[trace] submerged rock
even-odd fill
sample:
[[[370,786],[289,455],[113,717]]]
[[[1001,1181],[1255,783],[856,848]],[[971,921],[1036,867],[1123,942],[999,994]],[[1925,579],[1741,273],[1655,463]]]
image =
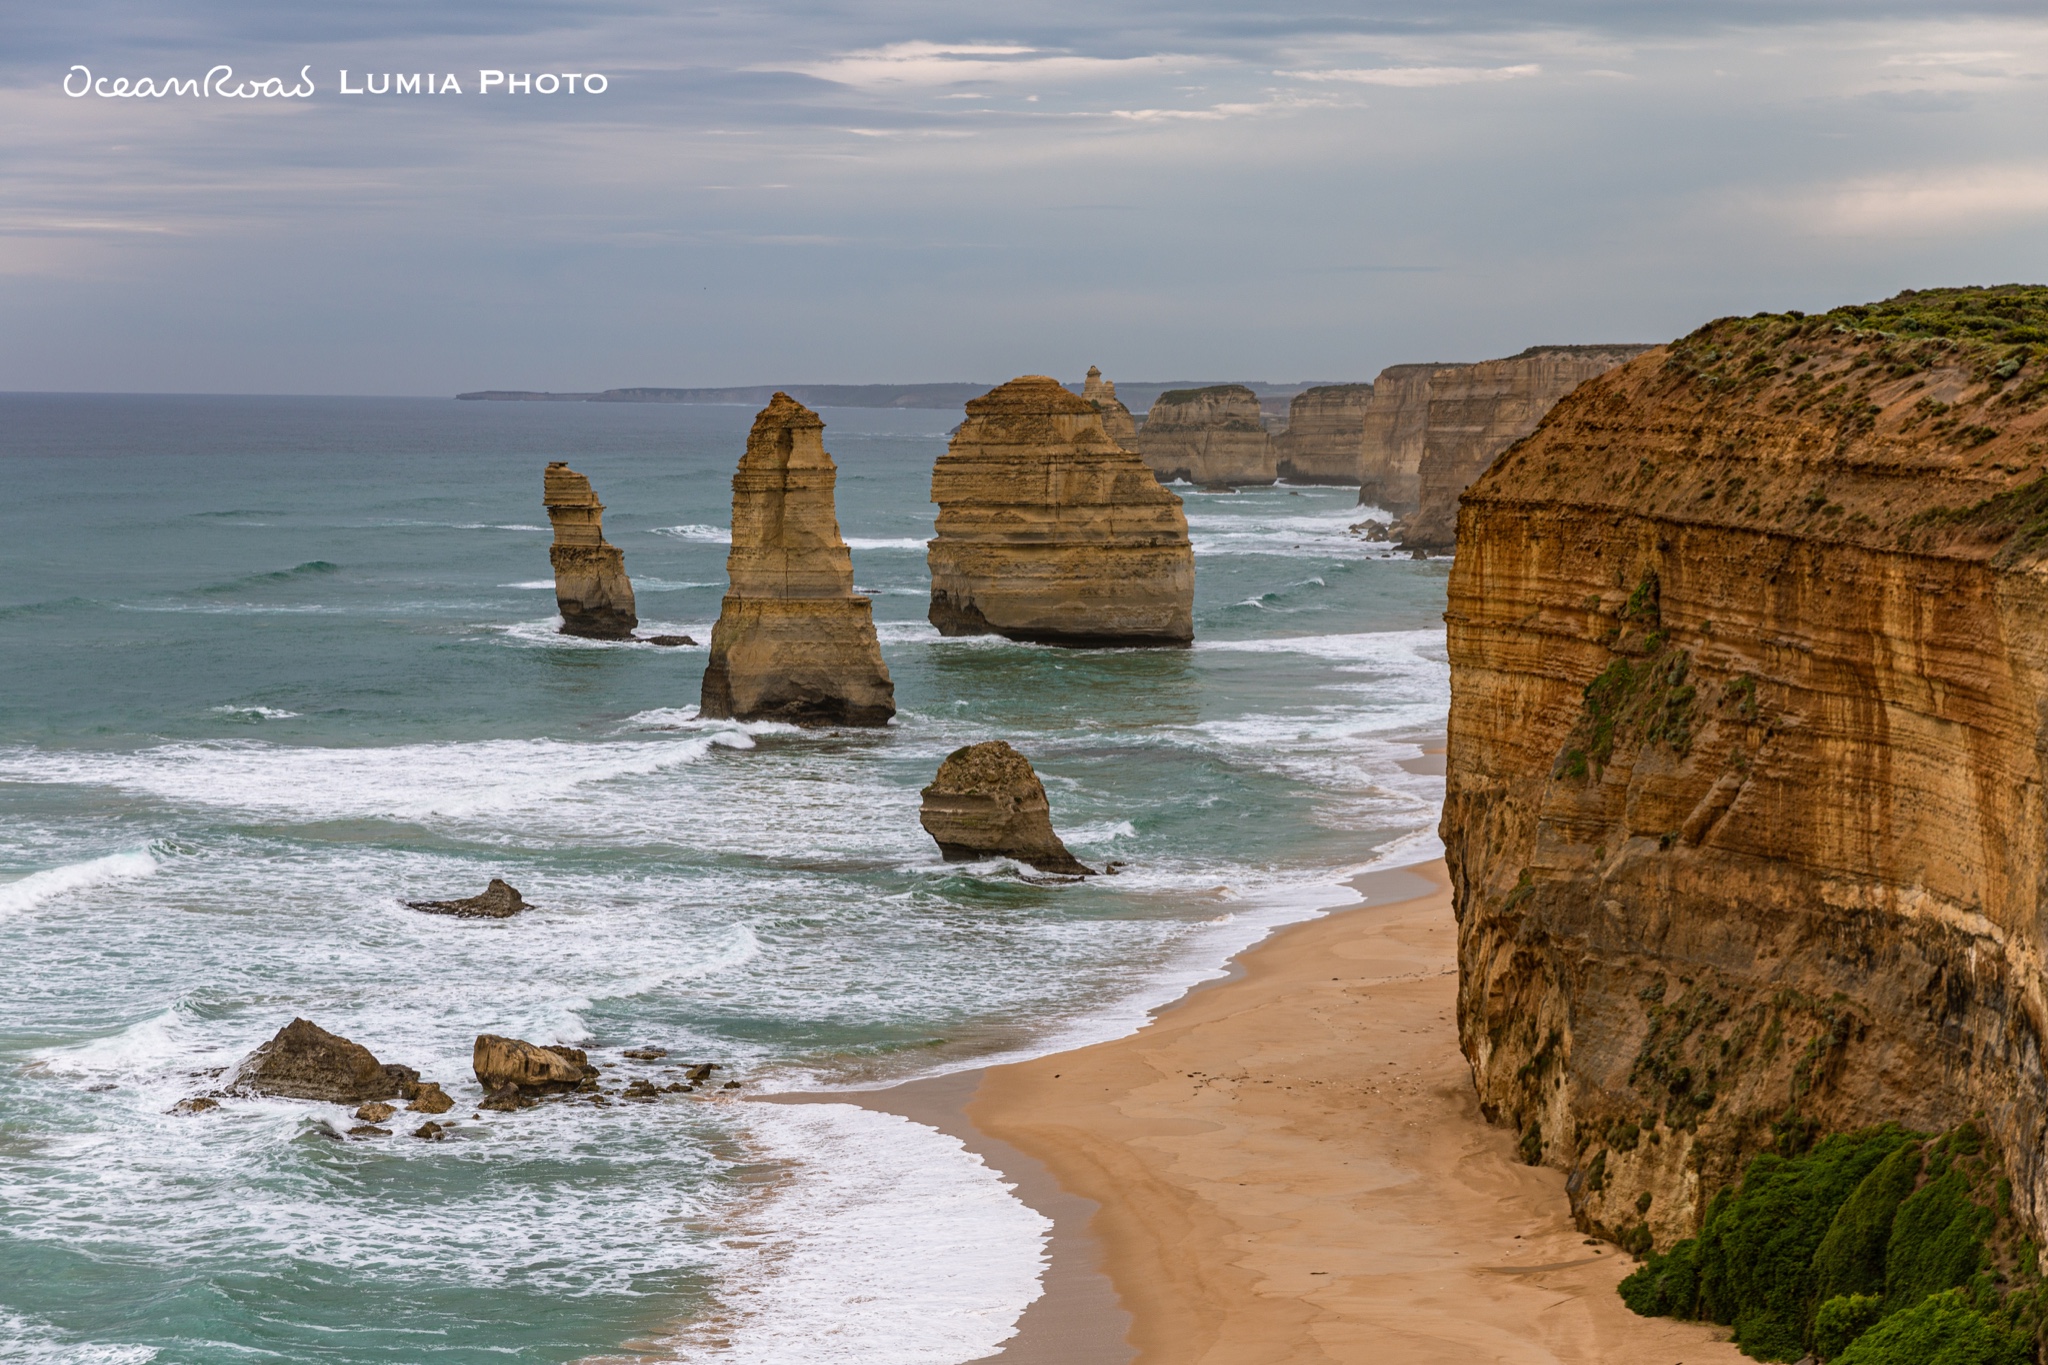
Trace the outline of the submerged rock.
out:
[[[560,633],[594,639],[630,639],[638,622],[633,592],[623,566],[623,551],[602,539],[602,506],[586,478],[559,461],[547,465],[544,477],[544,501],[555,534],[550,556],[554,571],[558,609],[562,617]]]
[[[686,634],[681,635],[666,634],[640,637],[645,643],[663,647],[674,647],[695,646],[697,643],[694,638]]]
[[[494,1097],[507,1086],[522,1094],[554,1093],[575,1088],[587,1077],[596,1075],[582,1051],[560,1045],[543,1047],[508,1037],[486,1034],[478,1035],[473,1048],[473,1068],[477,1079]],[[488,1098],[484,1107],[494,1107]]]
[[[823,423],[817,414],[779,391],[757,416],[733,480],[732,550],[728,558],[729,585],[711,641],[698,714],[704,718],[781,720],[801,725],[884,726],[895,713],[893,683],[879,650],[869,598],[854,595],[850,555],[837,524],[835,506],[836,467],[822,444]]]
[[[187,1115],[202,1113],[220,1108],[219,1100],[213,1098],[201,1096],[187,1098],[176,1103],[169,1112],[174,1114]]]
[[[1271,485],[1276,479],[1275,453],[1262,421],[1258,396],[1244,385],[1217,385],[1204,388],[1166,391],[1156,399],[1136,440],[1145,462],[1162,482],[1181,479],[1203,486]]]
[[[395,1106],[381,1101],[372,1101],[360,1105],[354,1112],[354,1117],[366,1123],[382,1123],[397,1112]]]
[[[966,861],[996,856],[1016,858],[1043,872],[1092,875],[1093,871],[1073,858],[1053,829],[1044,788],[1026,759],[1006,742],[997,740],[958,749],[943,762],[932,784],[923,789],[920,821],[948,861]]]
[[[1097,407],[1046,376],[1022,376],[966,404],[967,418],[934,468],[931,493],[940,510],[927,556],[933,587],[928,619],[944,636],[998,634],[1008,638],[1074,646],[1186,644],[1192,640],[1193,557],[1180,499],[1161,486],[1140,457],[1108,437]]]
[[[406,902],[409,908],[429,913],[465,918],[506,918],[531,908],[517,889],[500,879],[492,878],[483,894],[461,900]]]
[[[364,1123],[350,1128],[347,1133],[347,1137],[354,1138],[385,1137],[391,1136],[391,1130],[372,1124]]]
[[[302,1018],[295,1018],[239,1066],[231,1088],[245,1093],[351,1104],[400,1097],[417,1079],[417,1072],[402,1066],[381,1064],[366,1048],[331,1033]]]
[[[442,1140],[450,1128],[434,1121],[428,1121],[422,1124],[411,1133],[412,1137],[425,1140]]]

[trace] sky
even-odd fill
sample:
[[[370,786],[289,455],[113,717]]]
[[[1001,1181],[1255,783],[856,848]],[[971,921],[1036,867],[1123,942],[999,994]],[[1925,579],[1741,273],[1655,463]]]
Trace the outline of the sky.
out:
[[[1389,363],[1487,358],[1543,343],[1667,340],[1717,316],[1871,300],[1907,287],[2048,280],[2048,13],[2039,4],[1857,0],[1445,0],[1126,3],[560,0],[0,0],[0,390],[434,395],[471,389],[987,381],[1033,372],[1146,379],[1364,380]],[[84,80],[200,78],[214,66],[315,89],[307,98],[72,98]],[[479,91],[483,70],[604,76],[602,93]],[[453,75],[461,94],[342,94],[340,70],[353,86],[382,73]]]

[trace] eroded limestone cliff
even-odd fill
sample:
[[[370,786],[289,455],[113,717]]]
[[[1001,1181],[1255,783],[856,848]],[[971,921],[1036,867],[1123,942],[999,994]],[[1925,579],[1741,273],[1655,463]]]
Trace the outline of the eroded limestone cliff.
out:
[[[1105,433],[1115,442],[1126,449],[1136,450],[1136,422],[1129,409],[1117,397],[1114,383],[1103,379],[1099,367],[1090,365],[1086,375],[1082,396],[1095,405],[1103,420]]]
[[[1693,1233],[1705,1202],[1759,1150],[1799,1151],[1815,1134],[1891,1120],[1935,1132],[1977,1113],[2011,1158],[2015,1197],[2036,1230],[2048,1226],[2043,912],[2048,899],[2048,288],[1915,293],[1867,307],[1720,321],[1579,386],[1465,493],[1447,615],[1452,682],[1444,837],[1460,920],[1460,1034],[1487,1115],[1519,1129],[1525,1157],[1564,1169],[1582,1226],[1640,1247]]]
[[[1309,388],[1291,398],[1285,431],[1272,442],[1277,476],[1292,483],[1350,485],[1360,482],[1365,416],[1374,393],[1373,384],[1359,383]]]
[[[1603,373],[1648,349],[1640,345],[1531,347],[1515,356],[1437,371],[1429,378],[1427,427],[1417,473],[1417,509],[1395,529],[1403,549],[1447,553],[1455,543],[1458,497],[1509,445],[1529,434],[1557,401],[1587,379]]]
[[[1401,364],[1384,369],[1373,382],[1373,393],[1361,421],[1359,505],[1377,507],[1399,518],[1415,511],[1420,490],[1418,474],[1428,429],[1430,377],[1438,372],[1463,368],[1455,363]]]
[[[1192,639],[1193,557],[1181,500],[1159,484],[1140,457],[1108,438],[1097,406],[1045,376],[1021,376],[966,404],[966,419],[933,469],[932,498],[940,510],[927,557],[933,583],[929,619],[945,635],[988,634],[1066,645],[1183,644]]]
[[[1136,440],[1146,463],[1163,482],[1181,479],[1203,486],[1224,487],[1273,483],[1277,477],[1271,440],[1264,429],[1257,395],[1244,385],[1218,385],[1205,388],[1166,391],[1154,402]]]
[[[623,551],[602,539],[603,504],[599,502],[587,478],[558,461],[547,465],[544,474],[544,501],[554,533],[550,556],[555,578],[558,609],[562,618],[560,633],[597,639],[630,639],[638,623],[633,592],[623,566]]]
[[[854,595],[850,553],[837,527],[835,503],[836,466],[822,444],[823,423],[817,414],[779,391],[756,418],[733,480],[732,549],[728,557],[729,587],[712,635],[699,712],[706,718],[773,719],[804,725],[884,725],[894,715],[893,683],[879,651],[870,598]]]

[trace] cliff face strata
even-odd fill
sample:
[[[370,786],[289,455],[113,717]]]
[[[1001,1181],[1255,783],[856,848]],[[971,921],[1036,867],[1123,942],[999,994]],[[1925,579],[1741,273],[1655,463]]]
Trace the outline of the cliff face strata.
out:
[[[779,391],[757,417],[733,480],[732,549],[728,557],[729,586],[712,637],[698,714],[708,718],[775,719],[806,725],[883,725],[894,715],[893,683],[879,651],[870,599],[854,595],[850,555],[837,527],[835,505],[836,467],[822,445],[822,419]]]
[[[1531,348],[1513,357],[1439,371],[1429,378],[1427,428],[1417,472],[1417,509],[1397,529],[1404,549],[1438,552],[1450,550],[1455,542],[1458,497],[1506,448],[1530,433],[1558,400],[1582,383],[1645,351],[1644,346],[1563,346]]]
[[[1348,485],[1360,482],[1365,417],[1374,393],[1373,384],[1361,383],[1310,388],[1291,398],[1285,431],[1273,441],[1277,477],[1296,483]]]
[[[1093,404],[1102,417],[1105,433],[1113,442],[1126,449],[1136,449],[1136,422],[1129,409],[1117,397],[1114,383],[1103,379],[1099,367],[1090,366],[1086,375],[1082,397]]]
[[[1241,385],[1219,385],[1198,389],[1168,390],[1155,401],[1136,439],[1144,460],[1162,482],[1183,479],[1199,485],[1220,487],[1273,483],[1277,477],[1272,445],[1261,420],[1259,400],[1250,388]]]
[[[927,557],[933,585],[929,618],[943,635],[1000,634],[1010,638],[1071,645],[1178,644],[1192,640],[1193,557],[1180,499],[1162,487],[1140,458],[1109,439],[1096,406],[1045,376],[1023,376],[965,404],[967,417],[933,470],[932,497],[940,510]]]
[[[1460,919],[1460,1035],[1486,1114],[1519,1130],[1525,1157],[1565,1169],[1580,1225],[1641,1247],[1692,1234],[1708,1199],[1759,1149],[1797,1150],[1816,1133],[1893,1120],[1931,1132],[1978,1113],[2011,1159],[2017,1203],[2037,1230],[2048,1225],[2042,914],[2048,889],[2048,475],[2048,368],[2030,341],[2048,338],[2048,290],[1936,291],[1827,315],[1724,320],[1582,385],[1465,493],[1447,615],[1453,683],[1444,836]]]
[[[602,533],[603,504],[598,501],[586,477],[570,469],[564,462],[549,463],[544,474],[544,501],[554,533],[550,556],[555,578],[558,609],[562,617],[560,633],[597,639],[630,639],[637,624],[635,601],[620,549],[604,541]]]

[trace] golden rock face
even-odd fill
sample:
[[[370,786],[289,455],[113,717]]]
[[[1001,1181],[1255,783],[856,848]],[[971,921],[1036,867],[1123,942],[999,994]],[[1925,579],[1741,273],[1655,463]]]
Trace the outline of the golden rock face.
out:
[[[1574,1212],[1587,1230],[1670,1242],[1694,1232],[1704,1201],[1773,1143],[1891,1120],[1933,1132],[1978,1113],[2012,1161],[2018,1201],[2038,1229],[2048,1222],[2041,1135],[2048,1122],[2042,909],[2048,882],[2048,567],[2048,479],[2041,476],[2048,387],[2041,360],[1792,315],[1723,321],[1581,385],[1464,493],[1446,620],[1453,682],[1443,834],[1460,917],[1460,1035],[1486,1115],[1520,1131],[1525,1156],[1569,1171]]]
[[[1271,484],[1277,478],[1273,447],[1261,420],[1258,397],[1244,385],[1220,385],[1197,389],[1166,391],[1156,399],[1138,436],[1138,447],[1145,461],[1161,481],[1183,480],[1210,487]]]
[[[1374,392],[1372,384],[1346,384],[1309,388],[1290,399],[1287,429],[1272,441],[1277,477],[1292,483],[1348,485],[1360,483],[1364,423]]]
[[[1415,511],[1419,500],[1419,470],[1428,430],[1430,381],[1435,373],[1464,366],[1435,364],[1404,364],[1385,368],[1374,381],[1372,397],[1361,420],[1360,465],[1360,506],[1375,506],[1400,518]]]
[[[1091,365],[1086,374],[1082,397],[1095,405],[1103,420],[1105,433],[1116,443],[1126,449],[1135,449],[1136,427],[1134,418],[1127,407],[1117,397],[1114,383],[1103,379],[1099,368]]]
[[[779,391],[757,416],[733,480],[733,547],[728,557],[729,586],[712,638],[699,711],[706,718],[775,719],[806,725],[884,725],[894,715],[893,684],[879,650],[869,598],[854,595],[850,555],[836,524],[836,467],[822,444],[822,419]]]
[[[921,791],[920,822],[950,862],[1000,856],[1013,857],[1041,871],[1074,875],[1092,875],[1091,870],[1074,858],[1055,832],[1045,791],[1028,760],[1005,741],[995,740],[955,750],[942,764],[932,783]]]
[[[602,507],[587,478],[558,461],[547,466],[544,475],[544,501],[555,536],[550,555],[555,578],[558,609],[563,619],[560,633],[598,639],[630,639],[637,625],[635,601],[623,564],[623,551],[602,539]]]
[[[1046,376],[1024,376],[967,403],[966,420],[934,467],[932,495],[940,510],[927,557],[932,579],[931,622],[945,635],[989,634],[1068,645],[1183,644],[1192,640],[1193,557],[1180,499],[1160,486],[1139,456],[1110,440],[1097,407]]]

